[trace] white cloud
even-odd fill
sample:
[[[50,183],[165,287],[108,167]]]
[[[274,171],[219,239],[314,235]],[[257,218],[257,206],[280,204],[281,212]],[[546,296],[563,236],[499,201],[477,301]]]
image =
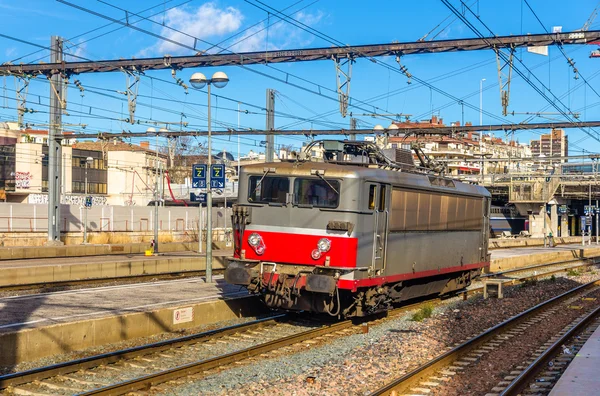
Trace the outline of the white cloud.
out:
[[[307,46],[314,41],[315,37],[310,33],[302,29],[292,25],[284,21],[271,19],[271,25],[266,29],[266,24],[262,23],[248,30],[242,36],[237,37],[228,44],[228,46],[232,45],[230,50],[234,52],[249,52],[265,50],[273,50]],[[320,10],[317,14],[309,14],[301,12],[293,15],[293,18],[309,26],[317,24],[321,21],[324,15]]]
[[[252,28],[247,31],[241,36],[239,36],[232,40],[232,42],[227,45],[232,52],[253,52],[263,50],[265,50],[265,47],[267,31],[263,23]]]
[[[321,11],[319,11],[315,14],[309,14],[302,12],[297,13],[294,19],[295,19],[307,25],[315,25],[319,23],[322,19],[324,17],[324,13]]]
[[[187,7],[175,8],[167,11],[164,21],[166,25],[183,33],[177,32],[166,27],[161,28],[160,35],[176,42],[190,46],[194,46],[194,39],[186,35],[188,35],[202,39],[207,39],[232,33],[239,29],[243,20],[243,16],[238,9],[231,7],[227,7],[223,9],[218,8],[214,3],[206,3],[197,8]],[[172,54],[189,53],[190,50],[177,44],[168,41],[160,40],[157,45],[146,50],[152,52],[162,54]],[[206,46],[201,43],[197,43],[197,48],[202,48]]]
[[[81,61],[86,57],[87,43],[83,43],[83,39],[80,39],[77,44],[73,44],[69,43],[67,48],[65,50],[66,54],[65,57],[67,61]]]
[[[240,29],[245,16],[239,10],[233,7],[220,8],[214,3],[210,2],[197,7],[182,7],[169,10],[164,17],[164,26],[160,30],[160,35],[176,42],[190,46],[194,46],[194,39],[185,34],[216,44]],[[208,52],[220,52],[224,47],[234,52],[248,52],[270,50],[309,45],[315,39],[313,35],[284,21],[279,20],[272,16],[270,20],[271,26],[267,28],[264,22],[253,27],[223,44],[218,48],[212,49]],[[159,39],[154,46],[145,48],[138,52],[137,57],[190,54],[191,50],[174,43]],[[314,14],[302,12],[293,15],[293,18],[309,26],[317,24],[323,19],[324,14],[320,11]],[[210,46],[197,40],[196,48],[200,51]],[[163,24],[163,15],[157,21]],[[176,32],[165,26],[178,30],[184,33]]]
[[[7,47],[5,51],[5,55],[7,58],[11,58],[17,51],[16,47]]]

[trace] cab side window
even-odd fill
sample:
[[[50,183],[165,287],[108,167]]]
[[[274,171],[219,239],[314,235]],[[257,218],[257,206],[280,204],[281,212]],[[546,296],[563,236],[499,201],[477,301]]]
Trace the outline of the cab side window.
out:
[[[369,188],[369,192],[368,209],[370,210],[374,210],[375,208],[376,189],[376,185],[370,185]]]

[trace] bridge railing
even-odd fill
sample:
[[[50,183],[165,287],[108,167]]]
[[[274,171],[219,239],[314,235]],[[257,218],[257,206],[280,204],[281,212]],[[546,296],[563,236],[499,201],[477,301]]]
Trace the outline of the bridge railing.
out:
[[[516,203],[523,202],[537,202],[541,203],[548,202],[554,195],[561,182],[560,178],[551,174],[546,176],[511,177],[510,181],[509,198],[510,202]]]

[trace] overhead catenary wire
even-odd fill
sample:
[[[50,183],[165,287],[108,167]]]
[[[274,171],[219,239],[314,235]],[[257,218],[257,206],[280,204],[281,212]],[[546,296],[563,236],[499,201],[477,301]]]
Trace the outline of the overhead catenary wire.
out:
[[[572,111],[550,90],[545,85],[517,56],[516,61],[522,65],[527,71],[541,86],[544,90],[549,92],[555,101],[548,97],[544,91],[530,80],[519,67],[513,66],[513,70],[544,99],[549,103],[570,122],[575,123],[569,115]],[[444,4],[460,18],[474,33],[485,41],[491,46],[493,45],[490,40],[494,40],[493,38],[489,39],[484,36],[476,27],[451,4],[449,0],[441,0]],[[460,1],[464,8],[470,12],[494,37],[496,36],[490,28],[482,21],[480,17],[473,12],[462,0]],[[582,128],[581,129],[582,131],[599,142],[600,140],[600,135],[597,131],[593,130],[596,135],[591,134],[590,132]],[[508,63],[510,61],[502,51],[497,51],[498,56]],[[568,109],[568,113],[563,110]],[[558,106],[557,101],[562,107]]]
[[[287,78],[280,78],[272,75],[244,65],[235,65],[238,67],[251,72],[273,80],[307,92],[337,102],[338,98],[325,95],[322,91],[332,92],[338,95],[336,91],[304,78],[279,69],[269,64],[263,65],[282,74]],[[214,44],[207,41],[166,25],[164,26],[157,22],[134,13],[130,11],[114,5],[108,4],[112,7],[121,11],[130,13],[145,19],[150,23],[157,24],[166,29],[168,29],[206,44],[210,46],[214,46]],[[167,42],[174,44],[193,51],[198,51],[197,48],[163,36],[159,34],[131,25],[126,25],[130,28]],[[56,0],[62,3],[91,14],[111,21],[125,25],[122,21],[117,20],[111,17],[95,11],[69,2],[65,0]],[[290,76],[310,85],[317,87],[315,91],[301,85],[289,81]],[[352,106],[364,111],[368,111],[364,108],[353,104]],[[365,103],[353,97],[354,102],[361,104]],[[230,53],[236,54],[236,52],[229,50]]]

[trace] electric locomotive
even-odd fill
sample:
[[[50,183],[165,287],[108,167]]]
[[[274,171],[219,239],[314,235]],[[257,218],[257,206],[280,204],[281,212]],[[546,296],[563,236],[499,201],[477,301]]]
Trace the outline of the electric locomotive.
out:
[[[233,209],[232,222],[234,229],[234,255],[228,259],[225,277],[227,282],[246,287],[250,293],[259,295],[270,308],[287,310],[301,310],[328,314],[339,317],[362,316],[389,309],[393,304],[423,296],[450,294],[464,288],[489,265],[488,243],[490,224],[490,194],[485,188],[450,179],[416,167],[412,164],[402,164],[388,158],[373,143],[348,141],[316,141],[324,154],[324,161],[311,161],[306,154],[295,161],[244,166],[240,174],[238,203]]]

